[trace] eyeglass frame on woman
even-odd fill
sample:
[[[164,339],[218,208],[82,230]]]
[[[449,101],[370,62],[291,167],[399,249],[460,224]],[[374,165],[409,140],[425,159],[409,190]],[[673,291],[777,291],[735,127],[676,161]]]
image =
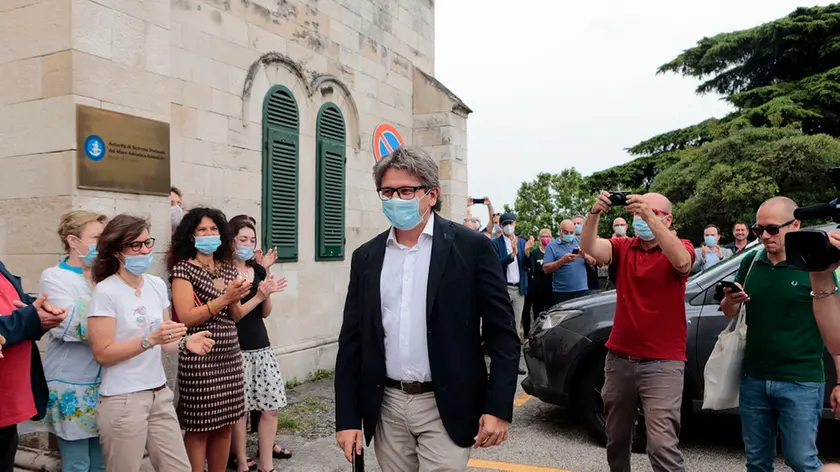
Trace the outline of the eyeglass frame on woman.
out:
[[[393,198],[395,192],[401,200],[408,200],[412,199],[416,197],[416,192],[421,189],[428,190],[428,187],[424,185],[418,186],[403,186],[396,188],[385,187],[381,187],[376,189],[379,196],[381,200],[388,200]],[[405,189],[410,190],[411,192],[410,196],[403,196],[401,191]],[[383,192],[390,192],[390,196],[383,195]]]
[[[126,244],[124,247],[129,249],[135,253],[140,251],[143,245],[148,249],[154,248],[155,238],[150,238],[143,241],[135,241],[131,243]]]
[[[762,236],[765,231],[772,236],[778,235],[781,229],[785,227],[789,226],[794,223],[797,219],[793,219],[781,225],[772,225],[762,226],[755,224],[750,227],[750,231],[758,238]]]

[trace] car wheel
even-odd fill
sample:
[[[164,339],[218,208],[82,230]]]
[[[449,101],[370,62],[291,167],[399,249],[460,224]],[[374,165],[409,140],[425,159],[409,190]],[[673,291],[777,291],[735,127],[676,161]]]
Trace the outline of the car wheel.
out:
[[[604,357],[581,368],[585,369],[581,377],[577,394],[580,415],[583,423],[590,435],[601,444],[605,446],[607,442],[605,427],[604,407],[601,392],[604,382]],[[644,453],[646,449],[646,431],[643,412],[639,403],[631,449],[634,453]]]

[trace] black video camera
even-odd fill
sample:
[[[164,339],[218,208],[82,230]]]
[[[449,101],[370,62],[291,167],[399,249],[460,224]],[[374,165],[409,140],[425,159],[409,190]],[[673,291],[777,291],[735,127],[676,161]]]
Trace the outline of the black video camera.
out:
[[[807,229],[788,233],[785,237],[785,244],[787,263],[798,269],[814,272],[824,271],[840,260],[840,251],[832,245],[826,232],[818,229]],[[828,203],[799,208],[794,211],[794,217],[799,220],[825,219],[829,218],[836,223],[840,223],[840,196]],[[836,189],[840,190],[840,167],[829,169],[829,175]]]

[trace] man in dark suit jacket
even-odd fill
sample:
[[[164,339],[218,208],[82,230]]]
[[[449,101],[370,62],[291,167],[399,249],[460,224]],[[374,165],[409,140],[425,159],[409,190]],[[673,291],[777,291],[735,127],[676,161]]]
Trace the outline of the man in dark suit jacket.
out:
[[[31,418],[37,420],[45,416],[48,392],[38,348],[35,343],[47,330],[60,324],[66,316],[66,310],[55,307],[46,301],[46,293],[36,300],[24,292],[21,285],[20,278],[9,273],[4,264],[0,261],[0,337],[4,338],[3,357],[0,361],[0,378],[7,379],[0,383],[0,428],[0,472],[11,472],[14,468],[14,461],[18,443],[17,423]],[[9,378],[19,380],[24,376],[29,377],[31,382],[8,381]]]
[[[360,247],[353,254],[335,375],[337,441],[350,461],[354,444],[360,453],[363,439],[368,443],[375,437],[375,452],[382,472],[410,472],[420,470],[466,470],[471,446],[486,447],[500,444],[506,439],[516,387],[519,349],[511,306],[494,249],[487,238],[434,213],[440,207],[438,165],[420,148],[401,147],[375,165],[374,175],[384,211],[393,227]],[[484,358],[485,347],[491,360],[489,377]]]

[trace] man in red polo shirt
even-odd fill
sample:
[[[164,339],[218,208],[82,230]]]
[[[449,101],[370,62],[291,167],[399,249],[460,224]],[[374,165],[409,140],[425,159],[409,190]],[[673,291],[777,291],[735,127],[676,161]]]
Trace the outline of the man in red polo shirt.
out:
[[[641,399],[647,430],[647,449],[652,468],[656,472],[684,472],[684,460],[678,448],[686,346],[686,319],[684,303],[686,281],[694,261],[694,248],[690,241],[679,239],[669,231],[672,220],[670,201],[661,194],[630,195],[627,200],[627,210],[634,215],[633,226],[636,237],[604,239],[597,237],[600,214],[610,210],[609,193],[603,192],[597,198],[584,225],[581,241],[582,250],[596,259],[599,264],[609,264],[617,268],[616,286],[617,302],[613,327],[607,345],[609,350],[605,365],[605,383],[602,390],[606,420],[607,457],[611,472],[630,472],[631,444],[637,404]]]

